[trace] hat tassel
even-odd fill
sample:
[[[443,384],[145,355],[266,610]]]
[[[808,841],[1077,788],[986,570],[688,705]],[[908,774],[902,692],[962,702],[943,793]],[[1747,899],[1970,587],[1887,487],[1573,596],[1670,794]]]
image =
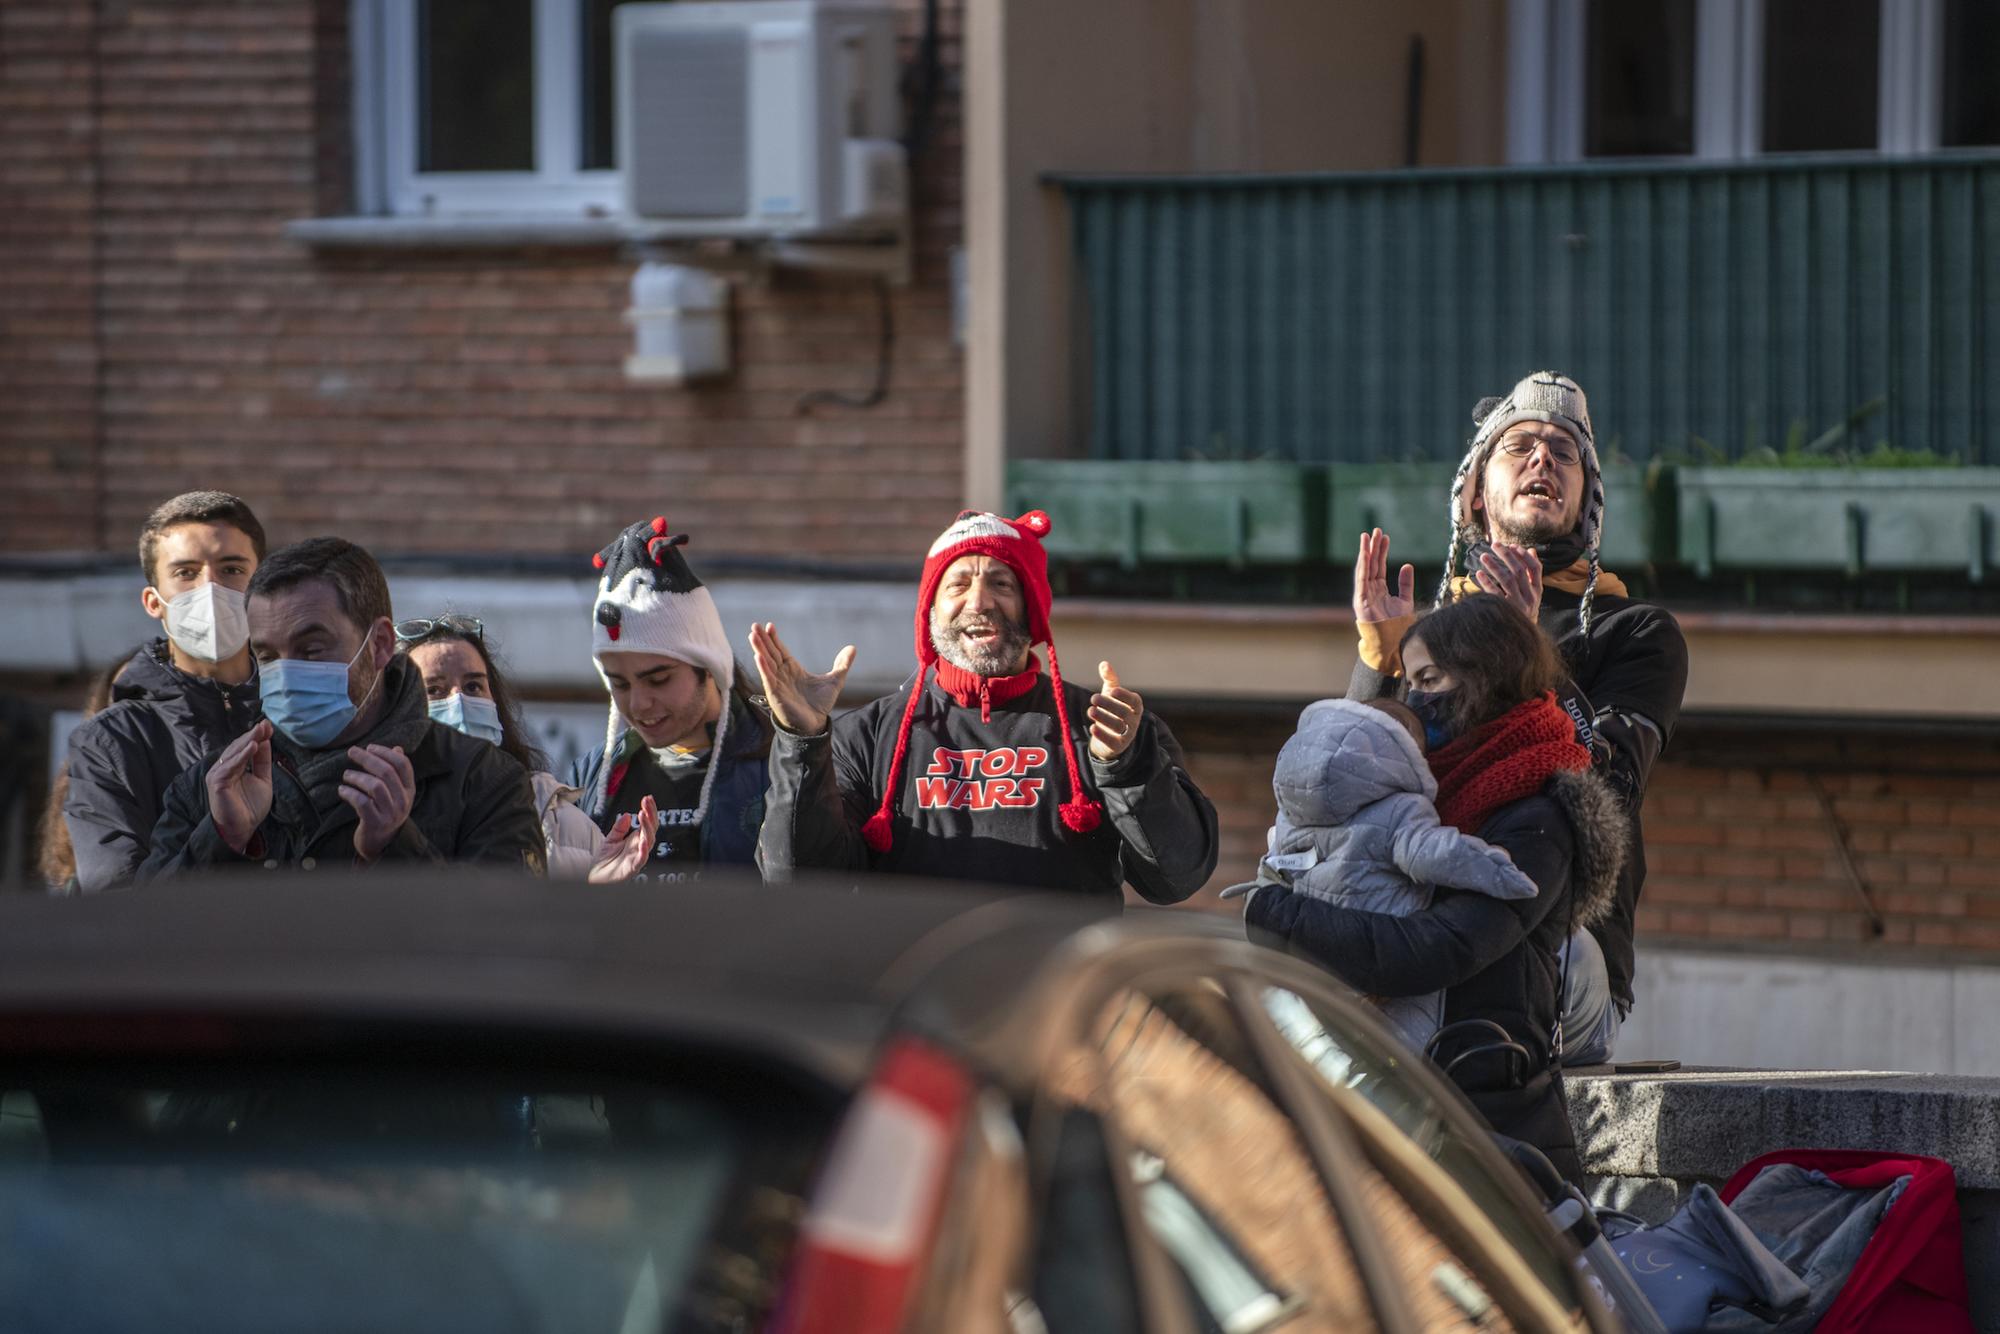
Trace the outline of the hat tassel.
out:
[[[893,845],[893,814],[907,755],[914,713],[924,689],[930,665],[923,664],[912,684],[910,695],[902,716],[887,782],[880,805],[862,826],[862,837],[867,844],[876,854],[887,853]]]
[[[1103,809],[1099,802],[1086,798],[1076,757],[1064,695],[1064,688],[1054,644],[1052,638],[1047,645],[1062,747],[1072,799],[1060,805],[1059,810],[1063,824],[1074,833],[1083,834],[1094,831],[1102,823]]]

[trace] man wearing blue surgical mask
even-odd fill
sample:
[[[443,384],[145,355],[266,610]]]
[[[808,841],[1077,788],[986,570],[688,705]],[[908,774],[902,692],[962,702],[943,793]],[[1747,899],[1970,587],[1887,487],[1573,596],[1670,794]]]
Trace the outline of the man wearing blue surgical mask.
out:
[[[265,531],[245,501],[220,491],[198,491],[181,494],[155,508],[140,530],[137,555],[146,582],[139,601],[148,615],[161,623],[165,634],[140,648],[119,674],[110,706],[79,726],[70,737],[64,823],[76,863],[75,887],[89,893],[128,882],[145,859],[168,787],[183,770],[226,747],[256,722],[261,712],[256,666],[248,646],[246,589],[266,549]]]
[[[271,554],[249,586],[249,643],[259,665],[265,719],[207,763],[182,775],[170,790],[141,879],[213,866],[260,865],[268,869],[370,866],[383,861],[500,863],[542,871],[543,843],[524,769],[500,750],[431,719],[421,673],[397,653],[387,583],[372,556],[352,543],[327,536],[296,544]]]

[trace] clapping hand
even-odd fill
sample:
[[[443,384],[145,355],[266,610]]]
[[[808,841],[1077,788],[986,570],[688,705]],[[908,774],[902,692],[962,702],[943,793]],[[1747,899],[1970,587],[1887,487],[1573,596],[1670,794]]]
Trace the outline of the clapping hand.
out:
[[[654,797],[645,796],[638,813],[618,816],[587,876],[588,882],[594,884],[616,884],[628,880],[642,868],[654,850],[659,830],[659,813]]]
[[[1540,558],[1528,548],[1508,543],[1496,543],[1480,551],[1473,578],[1482,591],[1500,597],[1520,610],[1532,621],[1537,620],[1543,585],[1543,574]]]
[[[269,721],[262,719],[222,751],[205,776],[211,819],[221,839],[239,855],[245,854],[270,811],[273,801],[271,740],[275,730]]]
[[[857,654],[854,645],[845,646],[837,655],[829,672],[822,674],[809,673],[790,653],[779,638],[772,623],[753,624],[749,637],[757,669],[762,679],[763,692],[775,720],[783,729],[796,735],[815,736],[826,730],[834,706]]]
[[[1401,567],[1397,592],[1390,591],[1387,566],[1390,538],[1377,528],[1361,535],[1353,582],[1353,611],[1358,623],[1377,623],[1415,615],[1415,567],[1407,563]]]
[[[348,747],[348,756],[356,766],[343,773],[338,797],[356,811],[357,824],[352,843],[359,861],[367,864],[379,856],[408,819],[414,803],[415,783],[413,768],[401,747],[371,745]]]

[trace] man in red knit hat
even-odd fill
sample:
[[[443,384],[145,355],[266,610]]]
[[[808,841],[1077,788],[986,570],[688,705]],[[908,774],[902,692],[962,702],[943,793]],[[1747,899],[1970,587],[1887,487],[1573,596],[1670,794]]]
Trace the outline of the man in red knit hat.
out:
[[[804,671],[768,623],[753,627],[750,640],[777,730],[758,858],[767,875],[781,879],[796,869],[869,869],[1083,893],[1116,903],[1126,882],[1158,904],[1182,901],[1206,883],[1218,860],[1216,811],[1186,773],[1179,747],[1163,722],[1102,662],[1100,692],[1063,683],[1050,628],[1051,597],[1043,542],[1051,523],[1039,510],[1014,520],[967,510],[936,540],[925,561],[914,623],[918,672],[902,690],[830,722],[831,713],[855,655],[849,645],[824,675]],[[1047,646],[1047,672],[1031,648]]]

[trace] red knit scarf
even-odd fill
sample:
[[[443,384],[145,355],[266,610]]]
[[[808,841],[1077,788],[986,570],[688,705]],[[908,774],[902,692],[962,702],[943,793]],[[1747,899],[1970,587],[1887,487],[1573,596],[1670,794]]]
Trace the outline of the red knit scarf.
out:
[[[936,682],[960,707],[971,708],[977,701],[983,722],[991,723],[991,709],[994,704],[1005,704],[1028,693],[1040,680],[1041,667],[1038,659],[1030,653],[1025,670],[1010,676],[981,676],[943,659],[937,661]]]
[[[1474,833],[1500,806],[1539,793],[1557,772],[1587,770],[1592,762],[1589,750],[1575,740],[1575,725],[1551,692],[1524,703],[1427,757],[1439,785],[1437,806],[1441,823]]]

